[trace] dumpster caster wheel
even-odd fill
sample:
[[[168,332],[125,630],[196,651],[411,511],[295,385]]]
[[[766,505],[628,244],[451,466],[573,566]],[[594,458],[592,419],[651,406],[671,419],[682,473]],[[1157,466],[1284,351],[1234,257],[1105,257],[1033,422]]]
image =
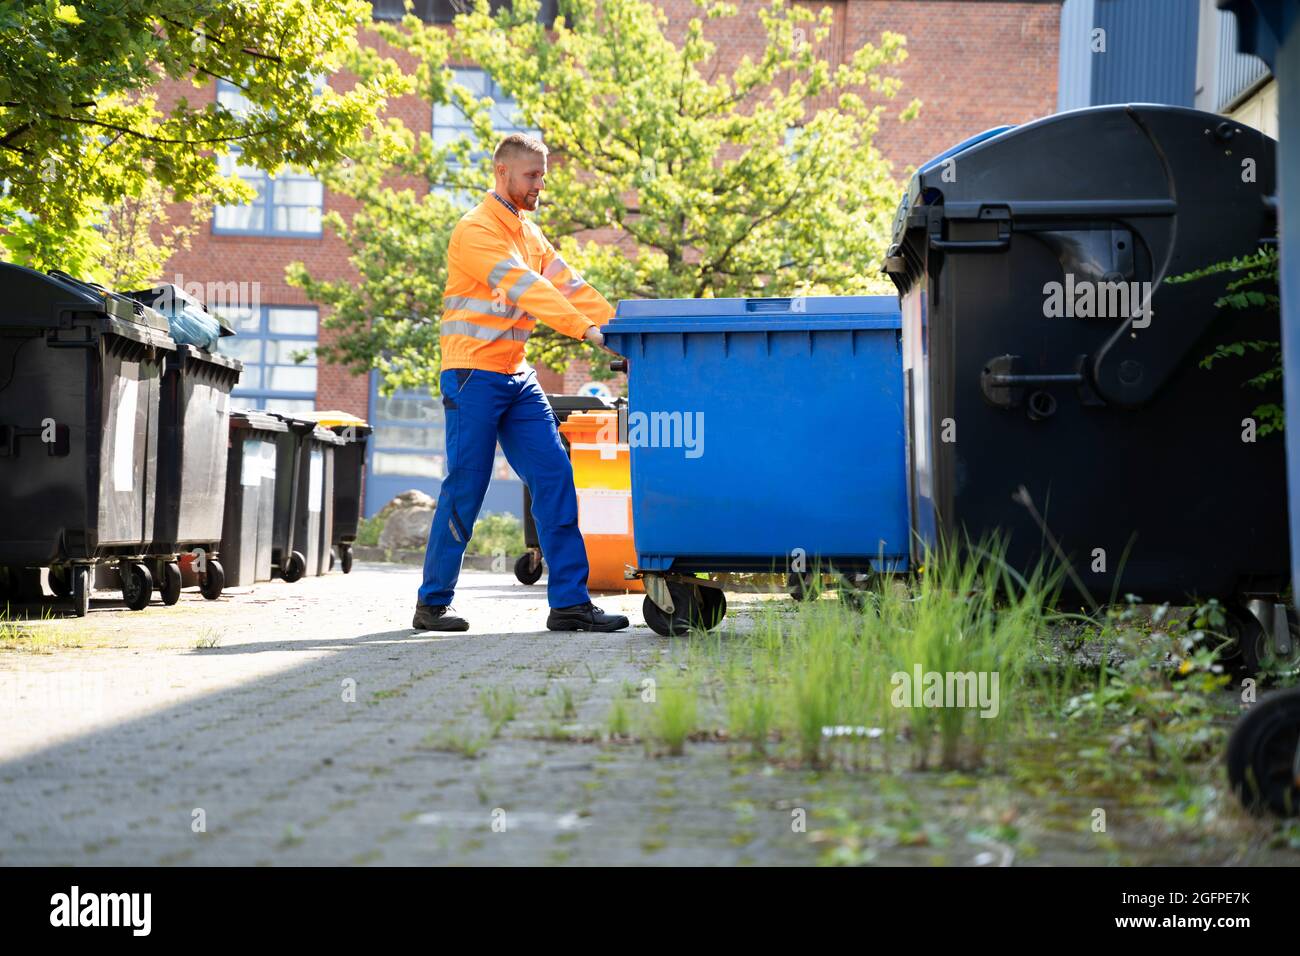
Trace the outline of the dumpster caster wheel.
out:
[[[92,568],[84,566],[77,566],[70,569],[70,595],[75,616],[82,617],[88,615],[90,601]]]
[[[520,556],[514,566],[514,574],[519,582],[526,585],[536,584],[540,579],[544,570],[544,563],[540,555],[530,551]]]
[[[702,616],[702,625],[708,629],[713,629],[719,626],[725,617],[727,609],[725,594],[720,588],[700,587],[699,591],[702,596],[701,612]]]
[[[180,567],[177,562],[165,562],[162,567],[162,580],[157,584],[164,606],[174,606],[180,599],[182,588],[182,576]]]
[[[120,569],[123,599],[131,610],[141,611],[149,604],[154,588],[152,575],[146,565],[139,563],[123,564]]]
[[[282,578],[289,583],[294,583],[303,577],[306,571],[306,559],[302,553],[293,550],[286,560],[282,569]]]
[[[1227,751],[1227,773],[1233,790],[1246,808],[1257,813],[1268,812],[1285,817],[1300,814],[1300,690],[1293,689],[1268,696],[1253,706],[1237,725],[1229,740]]]
[[[58,598],[67,599],[72,596],[72,581],[67,567],[50,567],[48,577],[48,581],[51,592]]]
[[[200,592],[205,599],[212,601],[217,600],[223,592],[225,582],[224,569],[219,561],[210,558],[207,562],[207,569],[200,581]]]
[[[1233,622],[1238,624],[1237,633],[1241,656],[1241,666],[1249,674],[1291,675],[1300,670],[1300,625],[1293,611],[1287,610],[1287,620],[1291,635],[1291,653],[1284,659],[1278,657],[1268,633],[1254,616],[1247,612],[1233,616]]]
[[[688,628],[684,626],[679,632],[674,626],[680,623],[675,616],[671,617],[661,609],[647,596],[643,602],[643,617],[647,625],[657,634],[661,636],[675,636],[681,633],[685,633]]]
[[[661,636],[686,636],[693,627],[705,629],[715,627],[725,614],[725,597],[720,590],[694,586],[670,580],[668,587],[675,608],[671,615],[667,614],[647,596],[643,602],[643,617],[652,630]],[[701,592],[716,592],[716,598],[711,595],[701,596]]]
[[[795,600],[800,602],[808,600],[820,593],[820,577],[811,572],[793,572],[788,575],[787,583],[790,593]]]
[[[327,569],[327,572],[332,572],[335,566],[336,558],[333,548],[331,548],[329,554],[329,561]]]
[[[344,574],[349,574],[353,567],[354,558],[353,547],[349,544],[340,545],[341,557],[341,569]]]

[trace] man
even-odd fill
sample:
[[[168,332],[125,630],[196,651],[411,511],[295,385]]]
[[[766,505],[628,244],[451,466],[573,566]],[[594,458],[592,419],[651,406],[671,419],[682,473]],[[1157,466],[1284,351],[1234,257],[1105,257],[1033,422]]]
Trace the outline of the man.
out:
[[[562,333],[604,347],[598,326],[614,315],[608,301],[570,269],[536,225],[522,215],[537,208],[547,168],[547,148],[534,137],[514,133],[503,140],[494,152],[495,188],[455,226],[450,239],[441,333],[442,367],[440,382],[446,416],[447,469],[430,533],[413,627],[420,630],[465,631],[469,623],[449,611],[465,550],[488,486],[498,440],[512,466],[528,485],[542,549],[549,567],[547,627],[552,630],[613,632],[628,627],[627,617],[607,614],[591,603],[586,586],[589,569],[578,520],[572,469],[558,433],[558,424],[532,369],[524,360],[524,343],[538,320]]]

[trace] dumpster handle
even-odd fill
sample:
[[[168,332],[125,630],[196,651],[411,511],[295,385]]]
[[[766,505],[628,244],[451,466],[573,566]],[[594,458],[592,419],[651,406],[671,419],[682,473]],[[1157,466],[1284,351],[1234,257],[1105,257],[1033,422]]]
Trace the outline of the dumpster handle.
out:
[[[946,240],[931,238],[929,244],[931,248],[942,251],[995,251],[1008,249],[1010,241],[1008,237],[989,240]]]

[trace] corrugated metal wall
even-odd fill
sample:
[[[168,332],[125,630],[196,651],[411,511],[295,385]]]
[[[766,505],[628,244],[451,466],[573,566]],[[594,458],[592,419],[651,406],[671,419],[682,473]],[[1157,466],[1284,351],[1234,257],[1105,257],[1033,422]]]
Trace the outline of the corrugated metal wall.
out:
[[[1132,102],[1151,102],[1189,106],[1193,104],[1196,80],[1196,46],[1199,11],[1197,0],[1096,0],[1094,25],[1105,31],[1106,53],[1094,55],[1090,101],[1095,105]]]
[[[1060,26],[1060,45],[1058,83],[1058,112],[1091,106],[1092,72],[1092,62],[1095,55],[1090,50],[1089,39],[1094,20],[1094,0],[1065,0],[1062,8]]]
[[[1241,97],[1270,74],[1268,68],[1263,60],[1256,56],[1237,52],[1237,28],[1235,16],[1225,11],[1218,11],[1218,28],[1214,107],[1215,111],[1224,111],[1234,106]]]

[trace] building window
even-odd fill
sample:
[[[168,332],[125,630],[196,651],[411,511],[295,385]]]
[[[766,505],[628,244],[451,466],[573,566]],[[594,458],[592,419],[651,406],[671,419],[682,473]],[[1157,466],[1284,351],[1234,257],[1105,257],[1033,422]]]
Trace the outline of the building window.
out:
[[[476,99],[490,98],[493,103],[490,112],[490,119],[494,130],[500,137],[516,131],[539,137],[541,131],[524,126],[515,100],[509,96],[481,68],[454,68],[452,72],[456,83],[468,89]],[[473,141],[474,137],[472,125],[459,107],[453,104],[434,104],[432,119],[432,138],[436,147],[446,147],[463,137]],[[490,154],[486,151],[475,151],[470,154],[470,164],[478,164]],[[477,201],[478,197],[461,194],[460,198],[465,201]],[[448,187],[434,187],[440,192],[452,193]]]
[[[237,335],[219,340],[219,351],[243,361],[244,369],[240,381],[232,393],[235,403],[248,407],[293,413],[314,410],[318,375],[315,347],[317,341],[318,309],[310,307],[262,306],[257,308],[222,308],[220,313],[229,320]],[[301,362],[295,361],[295,355],[305,355]]]
[[[213,233],[220,234],[320,237],[322,233],[323,185],[311,174],[287,169],[273,177],[261,169],[239,163],[238,149],[219,157],[220,172],[226,176],[238,176],[255,190],[256,196],[248,204],[216,206],[213,218]],[[248,102],[240,89],[225,80],[218,80],[217,94],[218,102],[235,113],[248,112]],[[321,76],[317,86],[323,86],[325,80]]]

